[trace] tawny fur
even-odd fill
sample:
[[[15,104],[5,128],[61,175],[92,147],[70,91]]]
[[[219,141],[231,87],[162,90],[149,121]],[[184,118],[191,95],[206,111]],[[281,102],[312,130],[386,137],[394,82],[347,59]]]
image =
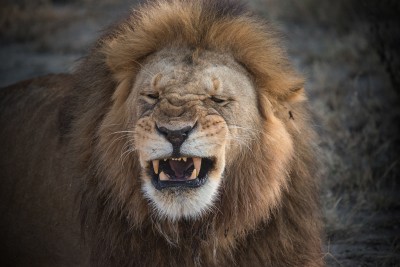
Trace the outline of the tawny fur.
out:
[[[73,266],[78,265],[113,266],[322,266],[316,159],[316,137],[311,127],[302,78],[292,68],[274,30],[234,1],[208,1],[160,0],[144,5],[102,37],[72,75],[52,76],[26,82],[0,90],[1,110],[0,117],[1,127],[0,144],[3,150],[0,165],[2,205],[0,210],[4,215],[0,226],[4,229],[1,247],[7,254],[7,264],[25,265],[34,261],[43,266]],[[254,88],[257,100],[247,104],[257,107],[257,114],[250,117],[256,130],[243,146],[238,145],[236,152],[226,154],[225,171],[216,197],[211,208],[197,217],[173,220],[159,216],[143,193],[142,167],[129,135],[117,135],[125,131],[132,131],[142,115],[132,112],[139,101],[131,91],[141,70],[153,62],[163,62],[165,49],[169,54],[190,53],[189,61],[212,62],[212,52],[217,59],[250,80]],[[164,80],[156,73],[150,73],[152,87],[162,87]],[[223,86],[219,80],[211,78],[209,87],[213,89]],[[250,114],[230,114],[232,120],[236,115],[248,118]],[[126,149],[132,149],[130,154],[120,155]],[[153,132],[152,127],[143,124],[143,128]],[[83,229],[79,238],[79,225]]]

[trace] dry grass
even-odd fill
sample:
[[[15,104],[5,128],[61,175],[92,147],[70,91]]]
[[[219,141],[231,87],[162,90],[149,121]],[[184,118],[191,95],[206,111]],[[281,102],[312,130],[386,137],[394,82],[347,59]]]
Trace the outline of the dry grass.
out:
[[[394,266],[400,264],[400,237],[399,233],[400,218],[399,189],[400,159],[398,151],[400,147],[399,123],[400,117],[398,70],[398,55],[394,48],[399,40],[394,37],[400,27],[394,23],[393,1],[383,1],[378,5],[366,0],[360,7],[358,1],[278,0],[253,0],[248,3],[263,16],[279,24],[286,35],[290,54],[297,66],[308,78],[308,91],[316,118],[316,126],[321,136],[321,147],[324,158],[322,193],[326,231],[326,260],[330,266]],[[53,64],[66,65],[65,57],[57,58],[57,54],[50,54],[42,63],[46,68],[41,69],[24,61],[12,64],[21,52],[29,59],[56,50],[64,54],[73,49],[75,58],[84,53],[84,48],[99,35],[95,27],[83,28],[91,21],[95,24],[113,19],[133,2],[122,0],[117,1],[105,0],[95,2],[82,0],[60,1],[55,6],[48,0],[20,1],[3,4],[0,13],[0,35],[2,42],[7,40],[8,46],[0,44],[0,78],[0,84],[40,74],[49,70],[60,70]],[[53,42],[54,38],[63,36],[62,42]],[[78,33],[89,37],[80,41]],[[22,70],[27,68],[33,70],[27,74]],[[27,49],[26,44],[40,49]],[[12,70],[13,77],[5,77]],[[33,10],[32,4],[38,4]],[[390,26],[382,28],[386,23]]]

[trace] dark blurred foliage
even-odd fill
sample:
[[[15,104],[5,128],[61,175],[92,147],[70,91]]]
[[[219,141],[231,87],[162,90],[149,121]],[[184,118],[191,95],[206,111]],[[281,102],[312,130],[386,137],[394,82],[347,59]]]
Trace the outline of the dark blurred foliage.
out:
[[[88,2],[88,0],[2,0],[2,2],[0,5],[12,5],[22,7],[22,8],[29,7],[39,6],[53,4],[65,4],[81,2]]]
[[[394,0],[383,0],[379,1],[373,0],[357,1],[353,0],[355,6],[359,1],[361,5],[361,19],[366,20],[369,26],[369,36],[373,46],[376,50],[389,75],[395,90],[400,94],[400,13],[400,1]]]
[[[391,107],[396,111],[400,106],[400,17],[400,1],[396,0],[383,0],[379,1],[373,0],[365,0],[361,2],[361,19],[365,20],[368,26],[367,35],[370,41],[371,45],[377,53],[390,79],[393,88],[397,95],[397,101],[394,101],[396,106]],[[394,116],[392,120],[393,133],[397,133],[397,137],[393,138],[392,147],[389,151],[387,151],[389,157],[396,159],[398,159],[400,144],[400,140],[399,136],[400,132],[400,125],[398,122],[400,119],[398,112],[393,112]],[[398,175],[400,175],[399,165],[393,170],[398,180]],[[398,192],[398,205],[400,205],[400,192]],[[397,182],[396,186],[400,191],[400,184]],[[357,0],[351,0],[356,4]]]
[[[316,27],[335,31],[339,34],[346,34],[362,28],[364,32],[361,34],[366,34],[372,47],[376,50],[390,77],[394,88],[400,96],[400,24],[400,0],[338,0],[332,1],[322,0],[304,0],[300,1],[296,0],[267,0],[271,7],[279,9],[277,17],[278,21],[281,20],[288,21],[294,24],[305,24]],[[263,15],[269,17],[268,9]]]
[[[73,21],[76,16],[75,12],[92,4],[97,0],[0,0],[0,41],[7,43],[19,42],[22,43],[37,40],[43,37],[42,34],[51,33],[64,25],[66,25]],[[100,3],[106,2],[104,0],[97,1]]]

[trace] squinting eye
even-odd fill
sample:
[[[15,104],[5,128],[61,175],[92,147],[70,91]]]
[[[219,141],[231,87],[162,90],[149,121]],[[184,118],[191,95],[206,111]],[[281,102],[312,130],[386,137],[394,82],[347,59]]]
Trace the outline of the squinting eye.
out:
[[[151,99],[156,100],[159,98],[159,94],[157,93],[141,93],[141,95],[145,96]]]
[[[152,99],[158,99],[159,98],[159,94],[157,93],[153,93],[155,94],[147,94],[148,97]]]
[[[211,100],[214,101],[216,103],[221,104],[226,102],[228,100],[223,99],[213,96],[212,95]]]

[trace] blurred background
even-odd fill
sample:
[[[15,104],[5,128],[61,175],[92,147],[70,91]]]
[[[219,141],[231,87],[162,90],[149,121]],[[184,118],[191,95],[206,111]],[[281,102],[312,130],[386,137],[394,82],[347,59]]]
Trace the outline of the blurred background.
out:
[[[298,70],[307,77],[307,90],[315,117],[315,126],[321,137],[320,143],[323,159],[321,194],[325,224],[325,239],[324,256],[328,266],[400,266],[400,130],[400,25],[397,20],[400,13],[400,1],[392,0],[338,0],[334,1],[320,0],[251,0],[245,1],[254,12],[277,25],[284,36],[289,53]],[[36,76],[50,73],[71,72],[79,60],[88,50],[106,26],[127,14],[138,1],[118,0],[0,0],[0,87]]]

